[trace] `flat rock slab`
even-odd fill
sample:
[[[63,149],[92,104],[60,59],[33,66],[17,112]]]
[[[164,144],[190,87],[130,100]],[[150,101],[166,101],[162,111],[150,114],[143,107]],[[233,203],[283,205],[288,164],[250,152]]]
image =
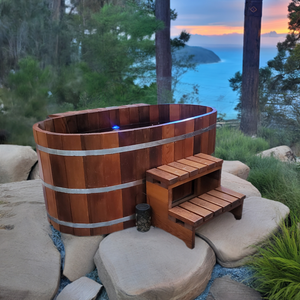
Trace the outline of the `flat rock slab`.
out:
[[[255,187],[249,182],[225,171],[222,171],[221,180],[221,185],[232,190],[240,193],[246,195],[246,197],[251,197],[255,196],[257,197],[261,197],[261,194],[256,187]]]
[[[215,256],[213,251],[206,242],[196,236],[195,249],[189,249],[183,241],[168,233],[158,228],[152,228],[147,232],[138,232],[135,228],[131,228],[121,231],[112,233],[101,242],[94,259],[98,270],[99,277],[107,292],[110,300],[136,299],[141,300],[148,300],[152,299],[161,300],[171,300],[176,299],[185,300],[194,299],[203,292],[211,276],[212,271],[215,264]]]
[[[273,156],[277,159],[283,161],[283,162],[292,161],[294,157],[293,155],[294,155],[290,147],[283,145],[284,146],[280,146],[269,149],[259,153],[258,156],[264,157],[268,157]]]
[[[227,161],[225,160],[223,161],[222,170],[226,172],[234,175],[242,179],[246,180],[248,177],[250,170],[250,168],[245,164],[239,161]]]
[[[258,197],[251,197],[244,200],[242,219],[237,221],[230,212],[225,213],[217,217],[205,224],[199,227],[196,232],[200,237],[207,241],[214,250],[216,254],[218,263],[224,267],[237,267],[245,264],[248,260],[248,256],[253,254],[257,251],[254,246],[263,242],[278,230],[281,221],[289,215],[289,208],[283,204],[279,202]]]
[[[56,293],[60,279],[60,255],[53,243],[49,235],[51,232],[49,224],[47,220],[42,189],[42,185],[40,180],[31,180],[0,185],[0,293],[0,298],[7,300],[51,300]]]
[[[241,283],[235,281],[226,276],[223,276],[225,277],[215,279],[210,289],[209,295],[208,296],[206,300],[260,300],[262,299],[260,293]]]
[[[71,281],[78,279],[94,270],[95,266],[94,261],[94,256],[99,247],[99,245],[104,236],[94,236],[82,237],[74,236],[69,234],[61,233],[61,237],[64,245],[65,251],[65,259],[64,264],[63,275],[67,277]]]
[[[102,287],[100,284],[86,277],[81,277],[72,283],[66,286],[60,293],[57,297],[56,300],[91,300],[96,299],[97,296]]]
[[[30,173],[32,167],[34,166],[38,159],[37,154],[30,146],[6,145],[0,145],[0,183],[6,183],[27,180]]]

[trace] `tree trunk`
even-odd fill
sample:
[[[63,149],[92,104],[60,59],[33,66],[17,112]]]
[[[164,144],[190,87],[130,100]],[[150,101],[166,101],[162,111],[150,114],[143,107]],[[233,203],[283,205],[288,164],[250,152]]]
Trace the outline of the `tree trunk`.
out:
[[[155,7],[155,15],[157,19],[163,21],[165,26],[163,30],[158,31],[155,38],[156,46],[156,65],[157,87],[157,100],[158,104],[166,103],[170,103],[172,99],[171,88],[172,78],[171,70],[172,72],[172,59],[171,55],[170,32],[170,0],[156,0]]]
[[[258,97],[259,75],[259,66],[260,44],[261,27],[262,5],[262,0],[246,0],[245,9],[244,35],[243,58],[242,92],[241,105],[241,123],[240,128],[246,135],[257,135],[258,115]]]

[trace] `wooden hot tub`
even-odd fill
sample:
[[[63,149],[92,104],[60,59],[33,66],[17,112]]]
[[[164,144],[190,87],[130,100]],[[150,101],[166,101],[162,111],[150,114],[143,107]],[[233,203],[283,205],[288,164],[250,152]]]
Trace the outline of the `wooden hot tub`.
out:
[[[66,233],[83,236],[97,235],[109,233],[130,227],[135,226],[134,214],[136,204],[146,202],[145,187],[145,175],[147,170],[200,152],[210,154],[214,153],[217,114],[216,110],[206,106],[178,104],[154,105],[137,104],[124,106],[90,110],[52,115],[47,119],[34,125],[33,130],[39,159],[41,178],[43,182],[44,195],[49,222],[59,231]],[[120,127],[118,131],[111,128],[115,125]]]

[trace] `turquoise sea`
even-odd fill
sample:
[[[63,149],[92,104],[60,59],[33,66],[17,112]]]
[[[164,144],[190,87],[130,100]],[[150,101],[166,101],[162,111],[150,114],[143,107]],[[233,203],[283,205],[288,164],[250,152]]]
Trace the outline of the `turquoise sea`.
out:
[[[197,66],[197,71],[190,71],[183,75],[178,86],[174,96],[177,101],[180,99],[183,94],[191,92],[194,84],[200,85],[198,97],[201,105],[210,106],[216,108],[219,113],[225,113],[226,115],[225,119],[236,119],[237,113],[234,109],[238,101],[238,96],[236,92],[233,92],[229,85],[229,79],[238,71],[242,71],[242,47],[223,46],[221,47],[204,47],[215,52],[220,58],[222,62],[211,64],[202,64]],[[275,57],[277,53],[277,48],[275,47],[262,47],[260,53],[260,67],[266,66],[268,61]]]

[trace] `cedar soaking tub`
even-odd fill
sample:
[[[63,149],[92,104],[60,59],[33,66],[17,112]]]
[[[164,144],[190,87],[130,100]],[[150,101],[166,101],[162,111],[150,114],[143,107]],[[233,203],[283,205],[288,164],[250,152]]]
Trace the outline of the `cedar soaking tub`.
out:
[[[65,113],[52,115],[47,119],[34,125],[33,129],[40,165],[40,175],[43,182],[44,197],[49,221],[58,231],[75,235],[84,236],[105,234],[135,226],[135,204],[146,202],[145,185],[145,174],[146,170],[189,156],[199,153],[210,154],[214,153],[217,111],[207,106],[178,104],[152,105],[139,104],[124,106]]]

